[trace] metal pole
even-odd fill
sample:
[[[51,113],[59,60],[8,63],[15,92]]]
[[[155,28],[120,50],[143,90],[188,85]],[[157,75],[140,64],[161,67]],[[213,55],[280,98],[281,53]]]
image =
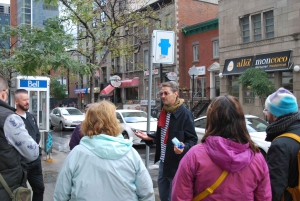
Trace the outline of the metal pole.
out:
[[[192,78],[193,76],[192,83],[192,100],[191,109],[193,109],[194,105],[193,105],[194,91],[194,79],[195,75],[193,73]]]
[[[152,64],[153,66],[152,59],[153,59],[152,56],[151,52],[152,50],[152,35],[151,33],[150,44],[150,48],[149,55],[151,55],[150,59],[149,60],[149,71],[148,88],[148,103],[147,120],[147,134],[150,134],[150,129],[151,107],[151,102],[152,84]],[[145,165],[148,170],[149,167],[149,158],[150,150],[149,146],[146,145],[146,152]]]
[[[160,63],[160,84],[162,84],[163,80],[163,74],[162,76],[163,72],[162,67],[163,69],[162,63]],[[161,110],[163,107],[163,103],[161,98],[160,97],[161,106]]]

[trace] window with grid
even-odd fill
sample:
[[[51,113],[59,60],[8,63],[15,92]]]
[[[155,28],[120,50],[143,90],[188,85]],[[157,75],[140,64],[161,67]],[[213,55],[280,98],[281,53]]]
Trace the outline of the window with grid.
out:
[[[219,56],[219,42],[220,41],[216,40],[214,41],[213,42],[213,58],[218,58]]]
[[[261,28],[261,14],[256,14],[258,15],[253,15],[252,17],[253,31],[254,41],[257,41],[262,39]]]
[[[274,19],[273,10],[271,11],[265,12],[265,38],[273,38],[274,36]]]
[[[194,44],[193,47],[193,61],[199,61],[199,48],[198,50],[199,44]]]
[[[242,36],[244,44],[246,42],[250,42],[250,36],[249,21],[249,16],[245,16],[247,17],[243,17],[241,20],[242,28]]]
[[[0,13],[4,13],[4,6],[0,6]]]
[[[120,73],[121,72],[120,61],[120,57],[116,57],[116,72]]]

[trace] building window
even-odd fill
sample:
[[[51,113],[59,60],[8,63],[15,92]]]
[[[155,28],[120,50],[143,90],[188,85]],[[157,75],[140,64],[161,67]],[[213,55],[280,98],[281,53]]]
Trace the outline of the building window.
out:
[[[134,27],[134,31],[133,42],[134,45],[138,43],[138,35],[137,37],[138,31],[138,27]]]
[[[273,38],[274,36],[274,18],[273,11],[269,11],[265,13],[265,38]]]
[[[282,72],[282,82],[281,86],[290,91],[293,93],[293,75],[292,71],[287,71],[289,72]]]
[[[229,81],[231,81],[230,86],[231,86],[230,88],[231,90],[230,94],[235,97],[239,99],[239,85],[238,80],[239,76],[231,76],[231,80]]]
[[[94,16],[92,22],[92,26],[94,29],[97,25],[97,18],[95,17]]]
[[[250,42],[250,37],[249,22],[249,16],[245,16],[247,17],[243,17],[241,20],[242,26],[242,35],[243,41],[244,43],[249,42]]]
[[[116,72],[120,73],[121,72],[120,65],[120,57],[116,57]]]
[[[198,46],[199,48],[199,44],[193,44],[193,61],[199,61],[199,51]]]
[[[254,93],[252,91],[250,86],[249,85],[245,91],[243,91],[244,99],[244,104],[254,104]]]
[[[258,15],[253,15],[252,18],[253,27],[254,41],[257,41],[262,39],[261,32],[261,14],[256,14]]]
[[[172,27],[172,22],[171,15],[169,14],[167,15],[166,16],[166,29],[171,29]]]
[[[126,88],[125,92],[126,94],[126,99],[129,100],[138,100],[138,87],[133,87],[135,88]]]
[[[119,12],[121,12],[125,10],[126,6],[126,0],[121,0],[119,3]]]
[[[0,13],[4,13],[4,6],[0,6]]]
[[[219,40],[214,40],[213,43],[213,58],[219,58]]]
[[[138,67],[138,53],[134,53],[134,69],[136,70]]]
[[[144,50],[144,69],[149,69],[149,51],[148,50]]]
[[[100,20],[101,22],[105,22],[106,21],[106,17],[105,12],[101,12],[100,15]]]
[[[147,35],[149,34],[149,26],[148,28],[149,24],[145,24],[144,27],[144,34]]]

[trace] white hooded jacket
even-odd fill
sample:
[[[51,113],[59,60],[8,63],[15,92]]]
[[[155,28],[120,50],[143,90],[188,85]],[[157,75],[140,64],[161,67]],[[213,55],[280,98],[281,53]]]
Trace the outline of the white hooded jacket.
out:
[[[90,201],[112,201],[116,200],[133,201],[153,201],[155,200],[152,180],[140,156],[132,146],[132,142],[123,138],[123,136],[114,137],[103,134],[91,137],[83,137],[80,142],[80,145],[77,146],[71,151],[63,165],[58,176],[55,189],[54,196],[55,201],[73,200]]]

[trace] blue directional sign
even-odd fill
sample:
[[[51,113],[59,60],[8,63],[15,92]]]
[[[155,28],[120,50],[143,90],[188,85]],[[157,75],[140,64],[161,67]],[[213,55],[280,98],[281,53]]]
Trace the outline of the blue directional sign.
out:
[[[172,31],[154,30],[153,32],[152,49],[152,53],[153,63],[172,64],[174,63],[174,57],[175,37],[175,33]]]
[[[20,87],[25,88],[47,88],[47,81],[45,80],[20,80]]]

